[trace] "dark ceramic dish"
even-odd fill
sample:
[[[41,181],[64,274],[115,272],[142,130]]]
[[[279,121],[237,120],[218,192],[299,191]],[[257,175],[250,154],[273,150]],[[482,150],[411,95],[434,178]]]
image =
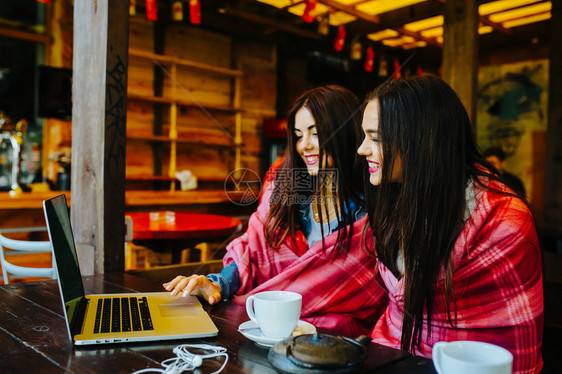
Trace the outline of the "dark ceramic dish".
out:
[[[271,348],[268,354],[268,359],[278,372],[290,374],[314,374],[329,373],[333,374],[354,373],[360,368],[366,356],[366,347],[371,339],[363,335],[355,340],[345,337],[326,334],[309,334],[307,335],[293,336],[285,339]]]

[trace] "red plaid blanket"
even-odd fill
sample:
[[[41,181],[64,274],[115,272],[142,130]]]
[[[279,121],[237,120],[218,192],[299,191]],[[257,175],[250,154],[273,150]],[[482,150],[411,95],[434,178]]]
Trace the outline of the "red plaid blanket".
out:
[[[269,200],[272,190],[271,185],[264,193],[257,211],[251,216],[246,233],[229,244],[223,261],[225,266],[235,261],[240,274],[241,286],[233,301],[237,303],[244,303],[248,295],[267,290],[285,290],[299,293],[303,296],[302,319],[307,321],[318,327],[327,328],[353,337],[363,334],[369,334],[387,301],[385,293],[374,279],[376,260],[363,251],[360,244],[362,231],[366,223],[365,218],[355,222],[351,248],[348,254],[343,253],[334,258],[334,246],[337,235],[336,231],[325,238],[326,249],[322,249],[322,241],[317,242],[310,249],[303,234],[299,234],[295,246],[289,238],[275,251],[269,248],[264,238],[263,228],[269,209]]]
[[[427,326],[424,327],[421,349],[417,353],[430,358],[432,347],[437,341],[471,340],[488,342],[507,348],[514,356],[513,373],[538,373],[542,367],[541,346],[543,327],[543,294],[540,250],[533,219],[526,205],[518,199],[488,191],[476,191],[476,206],[469,220],[455,244],[453,257],[454,269],[453,280],[457,311],[457,325],[453,328],[448,322],[444,300],[439,297],[435,298],[430,340],[427,340]],[[379,270],[389,294],[390,302],[384,314],[377,323],[372,335],[373,341],[399,349],[402,324],[403,304],[403,279],[399,280],[383,265],[379,263]],[[441,284],[437,284],[436,290],[441,289]]]

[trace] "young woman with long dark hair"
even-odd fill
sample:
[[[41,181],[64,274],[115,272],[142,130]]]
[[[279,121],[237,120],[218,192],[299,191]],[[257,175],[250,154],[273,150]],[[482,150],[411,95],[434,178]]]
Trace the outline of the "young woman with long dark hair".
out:
[[[247,231],[229,244],[223,262],[225,267],[220,275],[178,277],[163,286],[174,295],[181,293],[204,296],[211,304],[230,298],[236,303],[244,303],[248,295],[267,290],[286,290],[300,293],[303,297],[301,318],[315,325],[352,335],[369,333],[386,300],[374,277],[375,259],[363,250],[360,243],[363,228],[366,224],[362,195],[362,176],[358,155],[353,151],[359,146],[361,106],[359,100],[351,91],[339,86],[326,86],[310,90],[297,99],[288,116],[288,143],[283,163],[275,170],[270,170],[271,183],[266,187],[257,210],[250,218]]]
[[[357,152],[366,158],[368,173],[365,195],[369,226],[365,233],[373,242],[369,249],[378,260],[377,277],[389,296],[389,304],[372,333],[373,341],[430,357],[433,345],[438,341],[477,340],[497,344],[511,351],[514,356],[513,373],[537,373],[542,366],[541,349],[543,314],[543,297],[540,253],[534,220],[524,200],[504,184],[501,177],[481,155],[475,143],[473,132],[467,113],[454,91],[442,80],[431,74],[407,79],[399,79],[383,84],[372,93],[365,108],[362,126],[365,137]]]

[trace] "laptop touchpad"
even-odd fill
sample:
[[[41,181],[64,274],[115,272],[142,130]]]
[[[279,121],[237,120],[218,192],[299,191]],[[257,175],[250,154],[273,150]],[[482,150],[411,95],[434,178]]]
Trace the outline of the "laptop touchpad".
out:
[[[199,315],[199,311],[195,304],[187,300],[183,302],[180,297],[176,300],[170,300],[170,302],[159,305],[159,309],[160,313],[163,317],[178,317],[195,316]]]

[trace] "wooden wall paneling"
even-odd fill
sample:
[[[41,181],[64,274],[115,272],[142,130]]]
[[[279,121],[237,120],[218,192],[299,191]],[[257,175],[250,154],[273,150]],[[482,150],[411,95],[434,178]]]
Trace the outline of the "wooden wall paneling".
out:
[[[126,172],[126,177],[143,176],[150,176],[154,175],[154,169],[152,163],[152,144],[144,140],[127,139],[127,150],[126,157],[127,161]]]
[[[154,35],[153,30],[154,22],[150,21],[146,19],[145,15],[140,14],[135,16],[130,17],[129,40],[129,49],[141,50],[145,50],[149,52],[153,52],[155,47],[154,40]]]
[[[246,111],[253,110],[258,112],[262,112],[265,116],[272,117],[276,116],[275,106],[277,97],[276,84],[276,70],[266,66],[259,65],[255,62],[250,62],[244,61],[241,68],[244,73],[242,80],[242,100],[243,106]]]
[[[223,127],[222,123],[220,128],[215,128],[202,125],[198,128],[190,127],[180,127],[178,137],[180,138],[179,143],[186,143],[204,146],[206,145],[210,147],[231,147],[233,143],[231,132],[228,131],[228,127]]]
[[[224,151],[215,147],[207,147],[186,145],[180,144],[177,146],[179,151],[177,155],[178,170],[189,170],[201,180],[222,181],[225,179],[232,169],[233,165],[230,157],[224,157],[226,156],[223,152],[231,153],[230,150]]]
[[[231,63],[232,45],[230,36],[208,31],[203,29],[182,24],[172,24],[167,28],[163,43],[164,47],[163,54],[171,56],[175,56],[181,59],[195,61],[213,66],[227,68],[231,68]]]
[[[130,137],[143,137],[145,138],[154,136],[153,130],[154,112],[152,106],[145,102],[140,100],[134,100],[128,100],[127,109],[127,135]]]
[[[236,60],[245,65],[253,65],[258,66],[264,69],[270,70],[275,72],[277,67],[277,48],[275,43],[262,40],[236,39],[233,52]]]
[[[128,92],[129,98],[127,104],[127,136],[126,161],[126,178],[144,178],[158,174],[154,160],[158,145],[154,146],[148,139],[155,139],[154,124],[156,120],[156,116],[153,104],[144,100],[131,98],[131,94],[142,96],[149,96],[154,95],[155,76],[154,71],[154,64],[150,59],[137,58],[130,55],[128,69]],[[154,23],[139,15],[130,17],[129,44],[129,50],[140,51],[153,54],[154,49]],[[125,187],[129,189],[132,182],[130,180]],[[144,186],[152,186],[146,182],[140,182]],[[139,185],[138,180],[135,186]]]
[[[273,117],[277,117],[276,107],[277,97],[277,48],[275,44],[262,41],[244,40],[238,40],[235,46],[235,54],[237,62],[244,74],[241,79],[241,104],[243,109],[241,121],[241,136],[243,140],[240,159],[241,167],[250,169],[260,176],[263,153],[262,132],[264,119]]]
[[[242,127],[243,149],[244,153],[259,156],[262,151],[262,143],[261,145],[263,121],[265,117],[262,114],[249,111],[245,111],[243,120],[242,121]]]
[[[153,63],[147,59],[143,59],[131,58],[129,66],[129,72],[131,79],[128,83],[128,93],[134,93],[143,94],[147,95],[153,92],[154,79],[153,78]]]
[[[218,111],[207,113],[198,108],[184,107],[180,109],[180,114],[178,120],[178,135],[182,141],[186,141],[201,142],[205,144],[213,144],[225,146],[234,144],[234,132],[235,122],[232,114]],[[196,133],[200,130],[200,134]]]
[[[164,82],[164,91],[163,96],[177,99],[188,104],[192,103],[195,104],[225,106],[232,105],[231,96],[231,78],[223,75],[218,75],[199,70],[199,69],[188,68],[178,65],[177,68],[177,75],[176,80],[172,82],[169,76],[166,76]]]

